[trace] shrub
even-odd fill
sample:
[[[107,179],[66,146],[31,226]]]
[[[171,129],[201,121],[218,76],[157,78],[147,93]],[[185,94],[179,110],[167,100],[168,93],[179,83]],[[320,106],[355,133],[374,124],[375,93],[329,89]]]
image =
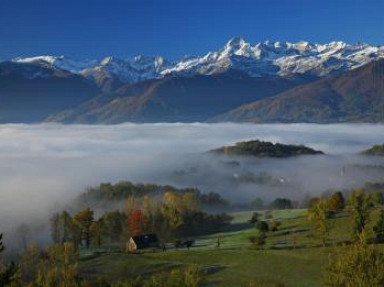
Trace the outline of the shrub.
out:
[[[359,241],[351,246],[343,247],[331,257],[329,263],[325,268],[324,285],[332,287],[353,287],[357,286],[362,287],[383,286],[384,282],[384,255],[366,243],[364,231],[359,237]]]
[[[267,222],[263,221],[259,221],[256,225],[256,228],[261,232],[268,232],[269,230],[269,226]]]
[[[279,221],[274,221],[276,220],[272,221],[270,228],[270,230],[274,232],[275,230],[276,232],[281,225],[281,222]]]
[[[249,221],[250,223],[255,224],[259,221],[259,214],[256,212],[255,211],[252,215],[251,219]]]
[[[256,248],[261,249],[262,249],[266,242],[266,233],[264,232],[260,232],[259,235],[255,236],[250,236],[249,239],[250,241]]]

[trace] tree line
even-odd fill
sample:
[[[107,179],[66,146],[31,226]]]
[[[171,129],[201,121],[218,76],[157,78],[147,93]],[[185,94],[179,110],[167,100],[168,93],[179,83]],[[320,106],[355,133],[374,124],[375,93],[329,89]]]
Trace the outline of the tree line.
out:
[[[55,243],[71,242],[76,246],[83,246],[88,247],[92,244],[99,247],[104,243],[121,243],[127,241],[128,237],[146,233],[156,233],[163,243],[167,242],[172,239],[182,238],[216,231],[229,224],[232,219],[230,216],[224,213],[220,214],[208,214],[201,209],[201,205],[198,194],[194,192],[189,192],[179,193],[169,191],[165,192],[161,200],[152,199],[148,194],[141,197],[136,197],[130,196],[126,199],[125,210],[115,210],[105,212],[96,219],[95,212],[90,208],[85,208],[72,215],[66,209],[60,213],[54,213],[50,219],[51,233],[52,238]]]
[[[108,207],[111,201],[119,201],[126,200],[131,197],[140,198],[145,196],[156,197],[162,197],[165,193],[169,192],[181,194],[186,193],[190,194],[191,193],[195,194],[198,200],[202,206],[225,206],[230,205],[228,201],[221,197],[221,195],[215,192],[201,193],[197,188],[178,188],[168,185],[146,184],[140,184],[142,183],[135,184],[128,181],[121,181],[115,184],[107,183],[102,183],[98,186],[94,187],[90,187],[83,193],[79,196],[78,201],[81,205],[89,205],[95,202],[101,203],[105,202]]]

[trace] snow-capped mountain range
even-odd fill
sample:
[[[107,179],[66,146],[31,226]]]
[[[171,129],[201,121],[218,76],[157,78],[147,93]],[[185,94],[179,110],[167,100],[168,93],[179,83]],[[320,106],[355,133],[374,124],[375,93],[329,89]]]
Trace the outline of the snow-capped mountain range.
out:
[[[342,42],[333,42],[326,44],[314,44],[302,41],[297,43],[268,41],[252,45],[241,38],[233,38],[221,49],[215,52],[211,52],[201,57],[190,57],[174,62],[170,62],[161,57],[151,57],[139,56],[129,59],[109,57],[99,60],[91,59],[77,60],[63,56],[41,56],[25,58],[11,58],[11,62],[37,64],[82,75],[93,80],[103,77],[111,78],[116,77],[122,84],[128,84],[150,79],[161,78],[167,75],[179,75],[188,76],[198,74],[209,75],[219,73],[231,69],[243,71],[253,77],[270,76],[284,76],[292,74],[307,74],[322,77],[336,74],[359,67],[372,61],[384,57],[384,46],[374,46],[362,43],[354,44],[349,44]]]

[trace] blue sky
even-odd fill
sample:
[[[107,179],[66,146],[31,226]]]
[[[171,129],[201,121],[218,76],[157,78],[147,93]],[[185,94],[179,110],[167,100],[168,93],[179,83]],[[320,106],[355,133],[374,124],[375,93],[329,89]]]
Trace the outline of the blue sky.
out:
[[[240,1],[230,0],[75,0],[0,0],[0,58],[46,54],[61,54],[77,57],[102,57],[108,55],[128,57],[140,54],[149,55],[162,55],[173,60],[184,55],[200,55],[223,46],[228,39],[235,36],[241,36],[253,43],[266,40],[295,41],[304,40],[321,43],[338,40],[349,42],[362,41],[373,44],[384,44],[384,0],[244,0]]]

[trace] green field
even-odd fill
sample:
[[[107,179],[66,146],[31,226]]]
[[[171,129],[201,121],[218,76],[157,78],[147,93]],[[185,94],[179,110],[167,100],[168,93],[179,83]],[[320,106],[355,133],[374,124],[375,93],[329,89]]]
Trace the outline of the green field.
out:
[[[322,279],[323,267],[329,255],[335,251],[334,246],[350,239],[350,225],[348,215],[345,211],[337,215],[331,221],[334,227],[331,233],[331,239],[328,247],[322,247],[319,241],[314,237],[306,217],[306,210],[283,210],[272,212],[273,219],[283,222],[278,231],[268,232],[266,244],[262,250],[257,249],[249,242],[249,237],[257,233],[256,228],[247,221],[251,218],[252,212],[240,212],[231,214],[234,218],[232,224],[220,233],[194,238],[196,242],[194,247],[189,250],[183,249],[176,250],[169,245],[167,251],[147,252],[140,254],[128,254],[123,252],[102,250],[90,250],[82,252],[81,261],[81,272],[83,277],[90,278],[104,277],[108,280],[133,279],[138,276],[145,277],[156,273],[191,264],[197,264],[204,275],[204,281],[203,286],[279,286],[278,282],[282,282],[287,286],[322,286]],[[221,246],[217,248],[217,240],[220,236]]]

